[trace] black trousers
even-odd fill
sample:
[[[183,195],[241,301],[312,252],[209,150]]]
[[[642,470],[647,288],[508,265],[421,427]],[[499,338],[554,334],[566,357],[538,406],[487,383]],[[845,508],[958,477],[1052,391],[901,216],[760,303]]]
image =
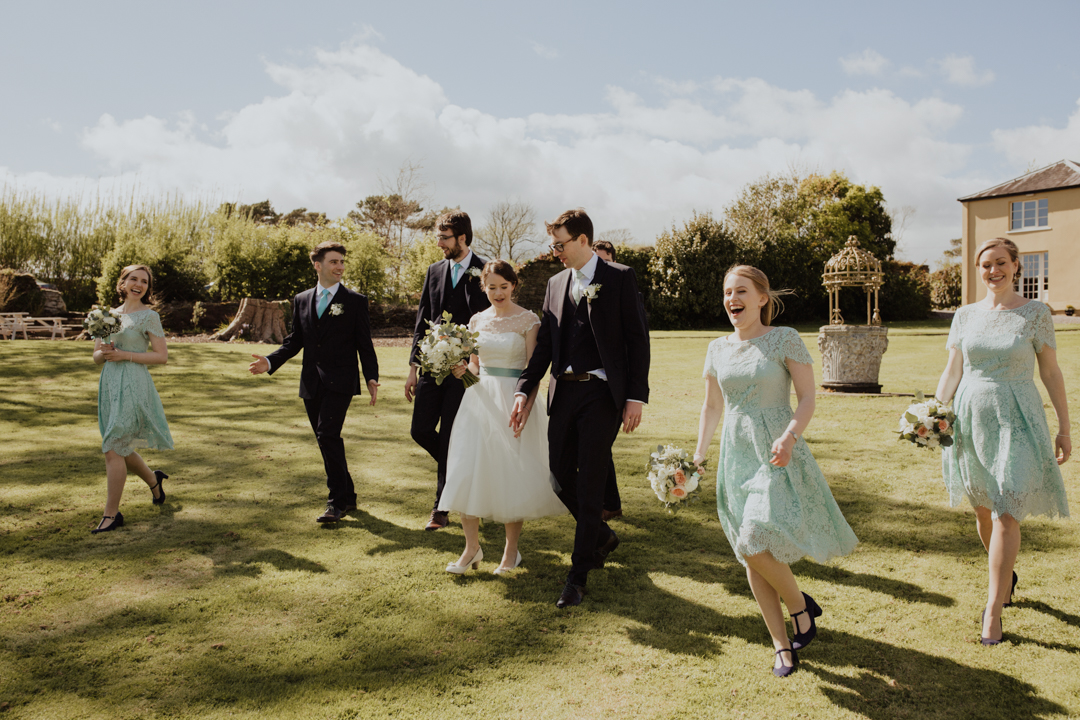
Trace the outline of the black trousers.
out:
[[[594,379],[584,382],[562,381],[557,385],[549,419],[549,464],[561,488],[559,496],[576,520],[576,527],[571,569],[567,581],[584,587],[589,571],[600,566],[596,550],[610,538],[611,530],[602,520],[605,492],[612,464],[611,447],[617,435],[622,414],[616,406],[605,381]]]
[[[357,497],[352,479],[348,469],[341,432],[345,418],[353,396],[348,394],[328,392],[319,387],[314,398],[304,399],[305,406],[310,423],[318,442],[323,459],[329,493],[328,500],[341,510],[356,504]]]
[[[430,375],[421,375],[418,381],[413,402],[414,407],[411,428],[411,435],[415,442],[428,452],[437,463],[437,483],[434,507],[437,507],[445,484],[448,447],[455,417],[465,392],[464,386],[460,380],[449,375],[440,386]]]
[[[605,495],[603,505],[603,509],[608,511],[621,510],[621,499],[617,483],[617,479],[613,460],[609,467],[609,473],[605,489]]]

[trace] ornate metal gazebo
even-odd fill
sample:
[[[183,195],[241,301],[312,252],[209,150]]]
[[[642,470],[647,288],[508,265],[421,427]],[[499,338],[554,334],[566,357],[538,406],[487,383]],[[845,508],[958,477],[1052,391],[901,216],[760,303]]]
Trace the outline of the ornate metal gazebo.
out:
[[[845,248],[827,261],[823,275],[823,281],[829,295],[830,307],[829,325],[845,325],[839,306],[839,291],[841,287],[861,287],[866,291],[867,305],[867,325],[881,325],[878,301],[878,292],[884,281],[881,262],[869,252],[861,248],[857,239],[853,235],[848,238]],[[871,292],[874,297],[871,309]]]

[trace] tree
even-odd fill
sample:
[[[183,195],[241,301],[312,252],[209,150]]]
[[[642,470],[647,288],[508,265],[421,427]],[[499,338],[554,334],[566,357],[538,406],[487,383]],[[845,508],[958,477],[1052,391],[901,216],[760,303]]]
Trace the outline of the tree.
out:
[[[474,246],[479,253],[489,258],[499,258],[518,263],[536,254],[540,244],[536,234],[536,215],[534,209],[527,203],[504,200],[497,203],[491,210],[486,224],[474,232]]]
[[[635,245],[636,241],[630,230],[625,228],[619,228],[601,232],[596,239],[599,241],[606,241],[612,243],[612,245]]]

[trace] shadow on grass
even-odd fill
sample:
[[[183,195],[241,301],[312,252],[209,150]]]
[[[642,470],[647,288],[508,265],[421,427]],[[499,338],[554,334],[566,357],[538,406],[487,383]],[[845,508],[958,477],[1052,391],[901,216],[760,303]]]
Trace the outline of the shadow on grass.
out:
[[[1015,601],[1013,606],[1019,608],[1032,609],[1050,616],[1064,623],[1076,628],[1080,628],[1080,616],[1072,614],[1056,609],[1044,602],[1040,601]]]

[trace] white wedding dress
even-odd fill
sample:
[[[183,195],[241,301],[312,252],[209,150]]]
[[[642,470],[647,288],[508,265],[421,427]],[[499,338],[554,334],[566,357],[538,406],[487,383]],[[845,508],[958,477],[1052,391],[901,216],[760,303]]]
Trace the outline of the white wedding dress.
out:
[[[519,377],[526,364],[526,334],[540,322],[534,312],[526,311],[499,319],[492,308],[471,317],[470,330],[479,332],[480,382],[467,389],[455,419],[448,452],[446,481],[438,509],[505,523],[563,514],[568,511],[555,493],[549,466],[547,431],[548,418],[539,403],[534,407],[520,437],[515,438],[509,423]]]

